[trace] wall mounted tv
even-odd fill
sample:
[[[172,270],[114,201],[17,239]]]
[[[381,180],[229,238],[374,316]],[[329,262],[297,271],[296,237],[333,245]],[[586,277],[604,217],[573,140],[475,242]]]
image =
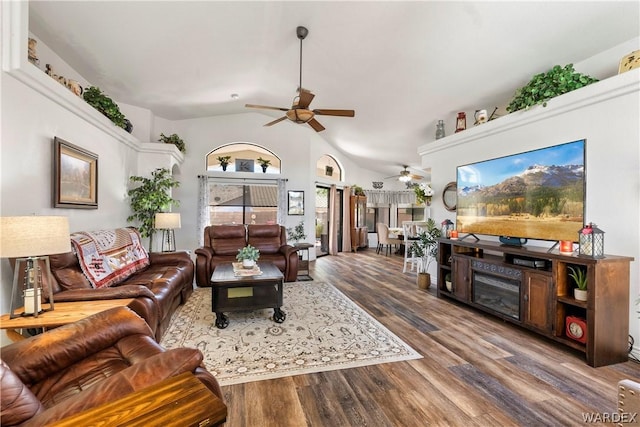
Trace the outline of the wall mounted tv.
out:
[[[457,167],[457,203],[456,228],[462,233],[502,236],[525,239],[577,241],[578,231],[584,226],[585,196],[585,163],[586,143],[585,139]]]

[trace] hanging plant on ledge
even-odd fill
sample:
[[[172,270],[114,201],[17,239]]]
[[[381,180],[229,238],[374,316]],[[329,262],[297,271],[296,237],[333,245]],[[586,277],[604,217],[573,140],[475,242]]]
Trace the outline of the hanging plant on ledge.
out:
[[[547,101],[555,97],[572,91],[596,82],[599,80],[586,75],[574,71],[573,64],[568,64],[563,67],[556,65],[546,73],[541,73],[534,76],[528,84],[517,90],[514,97],[506,109],[510,113],[539,104],[546,106]]]
[[[167,136],[162,133],[161,132],[159,142],[174,144],[183,154],[186,153],[186,146],[184,141],[176,134],[175,133],[169,136]]]
[[[126,129],[130,123],[121,112],[118,105],[109,97],[105,94],[97,87],[91,86],[83,92],[83,99],[90,105],[108,118],[117,126]]]

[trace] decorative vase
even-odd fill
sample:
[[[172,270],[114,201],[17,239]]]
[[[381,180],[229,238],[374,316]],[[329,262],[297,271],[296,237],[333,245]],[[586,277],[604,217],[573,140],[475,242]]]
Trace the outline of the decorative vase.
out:
[[[228,164],[224,163],[222,164],[221,164],[223,172],[224,171],[228,170],[227,169]]]
[[[430,275],[429,273],[418,273],[417,276],[417,284],[419,289],[424,290],[428,289],[429,288],[431,284],[431,280]]]
[[[254,267],[255,265],[255,260],[245,259],[242,261],[243,268],[248,269],[250,269]]]
[[[444,138],[445,136],[444,121],[442,120],[438,120],[436,127],[436,132],[435,136],[436,140],[439,139]]]
[[[574,298],[579,301],[587,301],[587,290],[583,290],[576,288],[574,290]]]
[[[266,173],[268,166],[266,165],[261,165],[263,173]]]
[[[447,291],[452,292],[452,282],[450,281],[445,281],[445,283]]]

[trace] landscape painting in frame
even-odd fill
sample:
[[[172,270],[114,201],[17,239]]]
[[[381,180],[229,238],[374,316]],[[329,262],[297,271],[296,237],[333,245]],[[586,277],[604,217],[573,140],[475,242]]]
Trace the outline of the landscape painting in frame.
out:
[[[577,241],[578,231],[584,226],[585,194],[585,139],[572,142],[457,167],[457,227],[460,232],[545,240],[560,240]]]
[[[97,186],[98,176],[98,156],[55,136],[54,141],[54,207],[94,209],[98,208]]]

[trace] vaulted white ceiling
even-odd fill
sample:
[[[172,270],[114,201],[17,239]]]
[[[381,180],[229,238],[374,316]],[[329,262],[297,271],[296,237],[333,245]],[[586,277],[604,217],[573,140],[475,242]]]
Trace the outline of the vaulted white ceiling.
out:
[[[576,63],[640,35],[640,3],[615,1],[479,2],[388,1],[384,2],[331,1],[30,1],[30,30],[88,80],[117,101],[146,108],[158,116],[172,120],[246,112],[245,103],[290,107],[299,79],[299,44],[295,28],[301,24],[310,30],[303,44],[303,86],[316,93],[311,108],[355,109],[355,118],[318,116],[318,120],[327,128],[321,134],[327,141],[362,164],[390,175],[400,172],[402,163],[418,167],[417,147],[434,139],[436,120],[445,119],[447,134],[454,132],[456,112],[500,108],[501,115],[517,88],[527,83],[532,76],[558,64]],[[615,75],[617,63],[610,63],[596,77]],[[265,123],[283,115],[278,111],[249,110],[265,112]],[[273,126],[302,126],[285,121]]]

